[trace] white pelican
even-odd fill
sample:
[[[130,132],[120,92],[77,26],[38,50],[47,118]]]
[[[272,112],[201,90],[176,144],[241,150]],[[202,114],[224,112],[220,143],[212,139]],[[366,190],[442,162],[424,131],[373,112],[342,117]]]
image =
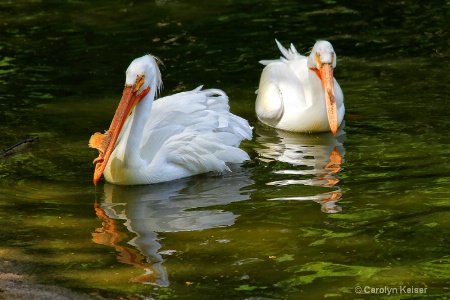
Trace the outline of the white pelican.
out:
[[[100,154],[95,160],[94,184],[104,174],[106,181],[116,184],[126,185],[149,184],[173,180],[211,171],[223,172],[229,170],[227,163],[241,163],[250,158],[246,152],[238,148],[241,141],[252,137],[252,130],[247,121],[229,112],[228,97],[223,91],[215,89],[201,90],[201,86],[194,90],[165,97],[154,101],[155,96],[162,85],[161,75],[155,57],[148,55],[133,60],[127,70],[125,86],[122,97],[109,129],[105,134],[96,133],[90,138],[89,146],[99,150]]]
[[[261,122],[272,127],[284,130],[298,132],[322,132],[331,131],[335,135],[344,117],[345,111],[343,94],[339,85],[332,75],[336,64],[337,57],[331,44],[327,41],[317,41],[308,57],[300,55],[292,44],[289,50],[285,48],[276,40],[278,47],[283,55],[279,60],[265,61],[259,62],[266,66],[262,73],[257,93],[256,106],[256,114]]]

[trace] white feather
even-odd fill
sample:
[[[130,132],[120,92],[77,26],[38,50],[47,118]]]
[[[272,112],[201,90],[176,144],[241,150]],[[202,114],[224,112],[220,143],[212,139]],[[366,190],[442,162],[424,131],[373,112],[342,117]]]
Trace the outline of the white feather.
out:
[[[324,91],[320,79],[309,64],[316,63],[316,53],[325,59],[334,58],[333,68],[336,64],[336,56],[330,43],[323,41],[317,41],[309,57],[304,56],[298,53],[295,47],[291,44],[288,50],[275,40],[280,51],[283,56],[276,60],[263,60],[259,62],[265,66],[262,72],[256,99],[255,108],[258,119],[263,123],[272,127],[289,131],[302,132],[322,132],[330,130],[328,121]],[[342,122],[345,111],[342,91],[338,83],[334,79],[334,87],[338,116],[338,125]]]
[[[202,86],[193,90],[169,96],[153,101],[154,95],[149,93],[136,107],[122,129],[121,136],[103,174],[108,182],[119,184],[148,184],[162,182],[212,171],[219,172],[229,171],[227,163],[241,163],[250,158],[246,152],[238,148],[242,139],[252,139],[252,130],[247,121],[229,112],[228,96],[222,91],[217,89],[202,90]],[[153,77],[153,84],[159,86],[158,69],[156,63],[146,60],[143,64],[151,64],[152,73],[146,73],[146,77]],[[136,134],[141,136],[138,144],[134,144],[131,137]],[[130,67],[136,73],[142,73],[140,66],[133,66],[134,61]],[[141,124],[140,126],[133,127],[134,123]]]

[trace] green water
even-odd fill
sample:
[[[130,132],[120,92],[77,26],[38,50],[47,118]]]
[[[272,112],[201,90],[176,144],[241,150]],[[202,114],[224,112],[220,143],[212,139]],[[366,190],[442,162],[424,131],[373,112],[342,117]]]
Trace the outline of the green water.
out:
[[[450,15],[450,5],[442,1],[218,1],[165,1],[20,1],[0,3],[0,147],[5,148],[28,137],[38,138],[31,146],[11,156],[0,158],[0,258],[24,264],[24,272],[35,275],[39,282],[64,286],[94,297],[152,299],[239,299],[390,298],[448,298],[450,283],[450,178],[448,73],[450,62],[448,22]],[[107,128],[122,92],[124,72],[132,59],[150,52],[163,60],[164,96],[202,85],[226,90],[233,112],[248,119],[254,128],[254,139],[241,144],[253,159],[225,176],[210,174],[153,186],[123,188],[101,183],[94,187],[92,180],[96,152],[86,146],[92,133]],[[318,38],[331,41],[339,57],[335,75],[344,92],[347,111],[345,126],[335,138],[326,134],[312,135],[290,134],[266,128],[257,122],[254,112],[254,99],[262,67],[257,61],[280,57],[274,41],[275,37],[286,46],[292,41],[301,53],[307,52]],[[398,289],[388,296],[385,287]]]

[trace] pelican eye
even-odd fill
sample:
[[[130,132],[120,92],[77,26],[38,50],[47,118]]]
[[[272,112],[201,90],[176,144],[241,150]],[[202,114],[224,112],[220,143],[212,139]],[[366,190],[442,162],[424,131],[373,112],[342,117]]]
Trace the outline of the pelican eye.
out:
[[[318,69],[320,69],[322,66],[321,57],[320,59],[320,55],[317,51],[316,53],[316,61],[318,65]]]
[[[137,76],[137,77],[134,90],[136,92],[138,92],[144,83],[145,79],[145,74],[140,74],[138,75]]]

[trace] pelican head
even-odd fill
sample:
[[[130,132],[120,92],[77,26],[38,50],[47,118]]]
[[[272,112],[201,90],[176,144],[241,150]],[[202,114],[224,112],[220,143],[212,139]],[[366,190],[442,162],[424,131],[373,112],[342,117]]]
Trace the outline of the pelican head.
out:
[[[320,40],[316,42],[308,58],[307,63],[308,68],[316,73],[320,80],[321,80],[324,92],[327,110],[328,119],[331,130],[335,136],[338,128],[338,116],[334,88],[334,84],[333,69],[335,69],[337,57],[331,44],[327,41]]]
[[[162,83],[161,77],[161,73],[158,67],[157,63],[159,59],[151,55],[144,55],[144,56],[134,59],[131,63],[127,69],[126,74],[126,78],[125,87],[134,87],[137,93],[138,94],[148,87],[150,86],[158,91],[161,87]]]
[[[107,132],[103,134],[98,132],[91,136],[89,143],[90,147],[95,148],[99,150],[99,155],[94,161],[96,164],[94,175],[94,184],[98,181],[102,174],[114,149],[117,140],[125,122],[137,104],[153,89],[153,96],[159,90],[162,84],[161,74],[157,64],[157,58],[150,55],[145,55],[132,61],[126,72],[126,81],[122,97],[110,126]]]

